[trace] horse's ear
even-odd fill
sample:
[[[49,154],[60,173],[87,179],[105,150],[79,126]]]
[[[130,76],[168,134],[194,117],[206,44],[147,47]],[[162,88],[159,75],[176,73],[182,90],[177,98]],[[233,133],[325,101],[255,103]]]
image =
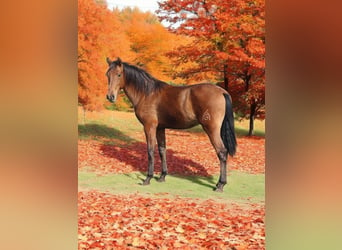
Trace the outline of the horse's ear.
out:
[[[109,66],[113,63],[112,62],[107,56],[106,60]]]
[[[122,62],[120,58],[118,56],[117,61],[117,65],[120,66],[121,66]]]

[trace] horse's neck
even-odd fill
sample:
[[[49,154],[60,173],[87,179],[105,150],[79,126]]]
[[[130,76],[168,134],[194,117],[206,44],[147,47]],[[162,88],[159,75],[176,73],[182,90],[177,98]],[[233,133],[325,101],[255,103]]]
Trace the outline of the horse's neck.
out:
[[[142,97],[142,95],[137,92],[134,88],[133,86],[127,86],[127,84],[124,88],[124,91],[126,95],[133,105],[135,108],[140,101],[141,101]]]

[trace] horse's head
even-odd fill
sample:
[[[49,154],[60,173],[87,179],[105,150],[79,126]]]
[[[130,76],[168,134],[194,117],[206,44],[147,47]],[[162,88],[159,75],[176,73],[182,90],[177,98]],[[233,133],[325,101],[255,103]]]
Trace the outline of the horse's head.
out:
[[[123,68],[123,64],[120,58],[119,58],[115,61],[111,61],[107,56],[107,62],[109,66],[109,68],[106,73],[106,75],[108,78],[108,86],[107,99],[111,102],[115,102],[116,99],[118,95],[119,90],[124,87],[124,80],[123,73],[124,75]]]

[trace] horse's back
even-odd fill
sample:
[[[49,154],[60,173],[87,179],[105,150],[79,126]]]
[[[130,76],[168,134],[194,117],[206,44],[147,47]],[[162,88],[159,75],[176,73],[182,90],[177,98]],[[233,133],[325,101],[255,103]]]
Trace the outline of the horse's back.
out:
[[[226,90],[213,84],[205,83],[201,83],[203,84],[197,84],[188,86],[190,87],[192,92],[198,95],[205,95],[203,96],[210,95],[220,95],[227,92]]]

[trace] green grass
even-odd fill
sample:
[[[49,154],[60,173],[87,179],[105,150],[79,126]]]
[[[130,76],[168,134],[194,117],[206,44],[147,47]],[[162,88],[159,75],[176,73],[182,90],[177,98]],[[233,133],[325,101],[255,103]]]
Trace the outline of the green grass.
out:
[[[235,121],[235,131],[238,136],[244,136],[248,135],[249,127],[249,120],[243,120],[239,121]],[[266,136],[265,135],[265,120],[259,121],[261,120],[254,120],[254,135],[262,137]]]
[[[165,183],[159,183],[156,179],[152,179],[150,185],[146,186],[141,185],[142,181],[145,177],[144,173],[137,172],[126,174],[115,174],[102,176],[98,176],[94,173],[82,171],[78,175],[80,189],[94,189],[111,192],[117,194],[131,194],[138,193],[142,195],[153,195],[158,194],[158,197],[162,196],[171,197],[182,197],[206,199],[213,199],[220,202],[237,202],[241,203],[248,202],[263,202],[265,193],[264,186],[265,182],[263,174],[256,175],[233,171],[228,177],[228,183],[224,188],[224,193],[213,192],[213,188],[218,180],[218,176],[206,177],[187,176],[187,177],[182,176],[168,175]]]
[[[237,125],[236,127],[235,125],[235,131],[237,136],[239,137],[243,136],[247,136],[249,131],[249,129],[245,127]],[[255,129],[254,128],[254,133],[253,135],[261,137],[265,137],[265,130]]]
[[[78,125],[78,133],[79,139],[86,140],[95,140],[100,141],[106,144],[118,144],[129,143],[139,141],[143,141],[144,138],[138,138],[137,133],[143,133],[143,126],[139,122],[133,113],[116,111],[112,111],[106,110],[98,112],[86,112],[85,116],[83,115],[83,111],[79,108]]]
[[[92,123],[86,123],[88,124],[78,125],[79,138],[82,139],[90,139],[99,140],[105,142],[106,139],[114,139],[129,143],[133,142],[137,141],[136,140],[124,134],[119,130],[115,129],[116,128],[105,126],[107,125]]]

